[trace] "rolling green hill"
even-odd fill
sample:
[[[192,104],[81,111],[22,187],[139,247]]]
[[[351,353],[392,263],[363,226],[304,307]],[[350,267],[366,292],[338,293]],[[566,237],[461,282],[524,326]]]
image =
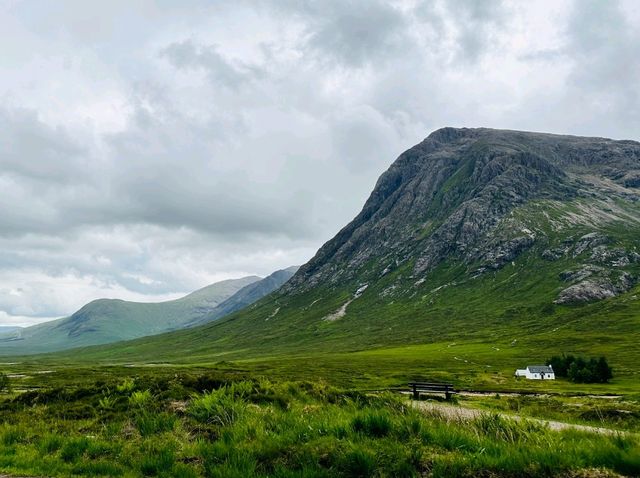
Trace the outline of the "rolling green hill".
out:
[[[638,280],[640,267],[640,143],[512,131],[443,128],[401,155],[380,179],[360,214],[317,252],[284,287],[246,309],[204,326],[110,346],[86,349],[76,356],[77,360],[201,363],[235,360],[256,368],[322,375],[384,375],[391,381],[432,370],[499,383],[518,366],[542,362],[551,354],[566,352],[594,355],[607,354],[623,383],[635,382],[640,369],[640,351],[635,345],[640,335],[640,308]]]
[[[48,352],[83,346],[108,343],[162,333],[212,321],[242,308],[278,288],[291,277],[297,268],[289,268],[275,273],[263,279],[257,276],[250,276],[239,279],[225,280],[200,289],[180,299],[158,303],[142,303],[111,299],[99,299],[86,305],[69,317],[10,332],[0,335],[0,354],[26,354]]]

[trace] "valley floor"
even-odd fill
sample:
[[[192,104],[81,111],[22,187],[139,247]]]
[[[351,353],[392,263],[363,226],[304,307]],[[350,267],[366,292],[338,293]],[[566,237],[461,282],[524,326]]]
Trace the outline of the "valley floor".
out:
[[[414,402],[401,393],[356,391],[330,385],[324,380],[304,381],[270,380],[231,368],[199,369],[162,366],[57,370],[39,375],[34,367],[13,380],[16,385],[28,376],[36,377],[42,387],[36,388],[34,379],[26,379],[33,387],[0,396],[0,472],[15,476],[70,477],[74,476],[249,477],[418,477],[541,477],[640,476],[640,440],[637,435],[640,404],[631,397],[611,399],[557,395],[532,396],[500,395],[459,396],[457,406],[434,400]],[[593,433],[593,427],[634,431],[630,433]],[[571,409],[565,421],[544,410]],[[582,425],[551,423],[547,420],[574,422]]]

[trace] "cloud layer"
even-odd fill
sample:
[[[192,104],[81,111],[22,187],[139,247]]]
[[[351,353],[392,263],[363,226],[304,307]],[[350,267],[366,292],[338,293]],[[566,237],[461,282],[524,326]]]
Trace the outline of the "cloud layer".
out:
[[[635,1],[476,2],[472,0],[424,1],[197,1],[173,2],[155,1],[94,3],[68,0],[57,3],[9,2],[0,7],[0,27],[6,37],[0,59],[0,324],[26,324],[70,314],[85,302],[102,296],[145,301],[171,298],[218,280],[272,270],[304,262],[357,213],[378,177],[401,152],[441,126],[479,126],[640,139],[640,9]]]

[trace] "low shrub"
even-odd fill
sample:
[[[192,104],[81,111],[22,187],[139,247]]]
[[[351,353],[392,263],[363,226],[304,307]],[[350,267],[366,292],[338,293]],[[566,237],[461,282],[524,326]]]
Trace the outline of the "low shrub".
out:
[[[109,411],[113,410],[116,402],[115,398],[109,395],[106,395],[99,399],[98,404],[100,409],[104,411]]]
[[[10,380],[9,378],[4,372],[0,372],[0,393],[10,391]]]

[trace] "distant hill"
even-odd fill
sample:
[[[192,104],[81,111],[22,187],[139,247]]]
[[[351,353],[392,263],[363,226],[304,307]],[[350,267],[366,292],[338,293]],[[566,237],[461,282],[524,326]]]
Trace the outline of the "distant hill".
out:
[[[538,361],[553,353],[572,352],[611,357],[619,373],[630,373],[640,367],[640,350],[634,345],[640,337],[640,146],[639,142],[490,129],[442,128],[402,154],[380,178],[361,212],[275,293],[223,319],[195,328],[85,352],[84,358],[140,360],[159,359],[182,361],[224,354],[225,360],[288,354],[309,354],[434,344],[442,351],[459,350],[453,359],[478,366],[474,352],[492,356],[517,355],[519,362]]]
[[[0,355],[29,354],[54,351],[83,346],[103,344],[152,335],[208,322],[214,320],[248,305],[276,289],[292,276],[297,268],[291,268],[283,271],[279,271],[263,279],[257,276],[252,276],[219,282],[200,289],[180,299],[158,303],[143,303],[112,299],[101,299],[90,302],[72,315],[68,317],[17,330],[0,332]]]
[[[201,317],[194,319],[186,325],[191,327],[215,320],[242,309],[247,306],[255,302],[279,288],[291,278],[299,268],[298,266],[294,266],[281,270],[275,272],[263,279],[252,283],[244,287],[227,299],[219,304],[215,309]]]
[[[5,333],[18,331],[19,330],[23,328],[19,326],[10,326],[0,325],[0,334]]]

